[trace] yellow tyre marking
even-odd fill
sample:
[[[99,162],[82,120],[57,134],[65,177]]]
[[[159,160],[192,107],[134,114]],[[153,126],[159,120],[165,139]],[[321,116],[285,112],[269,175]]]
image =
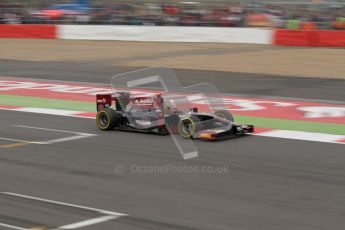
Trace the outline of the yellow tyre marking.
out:
[[[109,127],[110,123],[110,118],[107,112],[106,112],[102,110],[103,111],[99,111],[96,118],[96,122],[97,126],[101,129],[107,129]],[[103,113],[107,116],[108,120],[108,122],[106,126],[105,127],[101,127],[101,125],[99,123],[99,117],[101,113]]]
[[[216,115],[223,118],[227,120],[227,118],[225,117],[226,116],[221,113],[215,113]]]
[[[183,118],[185,119],[181,119],[179,122],[179,127],[178,125],[179,132],[181,135],[182,136],[185,138],[188,138],[192,136],[195,132],[195,123],[192,119],[188,118]],[[181,128],[180,128],[182,124],[182,120],[183,121],[185,120],[189,120],[191,122],[192,126],[192,131],[190,135],[183,135],[181,131]]]

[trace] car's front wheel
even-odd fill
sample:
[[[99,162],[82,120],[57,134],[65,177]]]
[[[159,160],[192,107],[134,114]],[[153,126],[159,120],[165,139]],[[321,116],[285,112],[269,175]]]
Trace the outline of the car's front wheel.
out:
[[[198,119],[194,116],[189,116],[191,117],[186,117],[181,119],[179,122],[178,126],[179,134],[184,138],[193,138],[193,135],[197,132],[198,126]]]

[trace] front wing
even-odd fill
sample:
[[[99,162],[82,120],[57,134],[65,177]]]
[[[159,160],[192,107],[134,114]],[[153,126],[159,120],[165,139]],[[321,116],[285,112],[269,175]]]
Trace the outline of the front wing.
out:
[[[202,140],[221,140],[235,137],[240,136],[247,134],[253,133],[254,131],[254,127],[255,126],[251,125],[233,124],[230,129],[226,130],[222,129],[217,129],[203,130],[198,132],[194,138],[196,138]]]

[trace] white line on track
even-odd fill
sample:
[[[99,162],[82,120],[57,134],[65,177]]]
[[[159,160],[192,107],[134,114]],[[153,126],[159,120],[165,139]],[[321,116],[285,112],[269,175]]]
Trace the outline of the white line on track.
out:
[[[8,192],[0,192],[3,194],[11,196],[18,197],[26,199],[34,200],[48,203],[55,204],[63,206],[70,207],[92,211],[108,215],[121,216],[126,216],[126,214],[115,212],[105,210],[78,205],[69,203],[61,202],[53,200],[35,197],[16,193]]]
[[[17,109],[5,108],[1,108],[0,106],[0,110],[12,111],[23,112],[33,113],[49,115],[56,116],[76,117],[82,118],[86,118],[95,119],[92,117],[79,116],[77,115],[84,112],[78,111],[74,111],[58,110],[54,109],[54,112],[48,111],[48,109],[43,110],[40,108],[36,108],[30,107],[29,109],[21,108]]]
[[[28,143],[35,144],[45,144],[42,142],[29,141],[17,139],[7,138],[0,137],[0,140],[2,140],[16,142]]]
[[[55,139],[43,142],[42,144],[52,144],[57,143],[70,141],[75,140],[82,139],[89,136],[88,134],[88,136],[82,135],[77,135],[75,136],[60,138]]]
[[[345,144],[343,143],[338,141],[345,139],[345,135],[326,134],[322,133],[316,133],[299,131],[287,130],[271,130],[273,131],[268,131],[261,133],[258,134],[258,136],[270,137],[279,138],[294,139],[299,140],[310,141],[323,142],[330,143]]]
[[[60,138],[44,141],[31,141],[16,139],[0,137],[1,140],[5,140],[9,141],[26,143],[37,144],[45,145],[69,141],[85,138],[89,137],[96,136],[96,134],[85,133],[79,132],[69,131],[63,130],[53,129],[38,127],[29,126],[21,125],[11,125],[14,127],[24,128],[40,130],[55,132],[60,132],[65,133],[74,134],[74,136]]]
[[[61,230],[76,229],[93,225],[108,221],[119,218],[123,216],[127,216],[127,214],[109,211],[101,209],[94,208],[63,202],[47,199],[31,196],[16,193],[8,192],[0,192],[3,194],[10,196],[17,197],[25,199],[33,200],[47,203],[59,205],[69,207],[81,209],[95,212],[101,214],[102,216],[90,219],[77,222],[65,225],[52,229],[50,230]],[[16,226],[14,226],[0,223],[0,226],[2,226],[14,229],[22,230],[26,229]]]
[[[17,226],[7,224],[1,223],[0,222],[0,227],[5,227],[10,229],[23,230],[28,229],[26,228],[25,228]]]
[[[38,108],[24,107],[17,110],[24,112],[31,112],[44,114],[57,115],[70,115],[75,113],[77,111],[67,110],[52,109],[42,108]]]
[[[55,230],[60,230],[75,229],[84,227],[97,224],[115,219],[119,217],[120,216],[115,216],[110,215],[106,216],[103,216],[87,220],[74,223],[58,227],[57,229],[52,229]]]
[[[19,125],[11,125],[15,127],[27,128],[31,129],[44,130],[48,131],[59,132],[70,133],[79,135],[92,136],[96,134],[91,134],[79,132],[69,131],[63,130],[53,129],[38,127],[31,126]]]

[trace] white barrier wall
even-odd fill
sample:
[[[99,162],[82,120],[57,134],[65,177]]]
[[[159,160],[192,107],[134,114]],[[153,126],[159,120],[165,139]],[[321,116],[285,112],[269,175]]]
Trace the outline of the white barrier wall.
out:
[[[232,28],[210,27],[188,27],[166,26],[125,26],[91,25],[58,25],[58,38],[63,39],[73,39],[96,40],[112,40],[135,41],[171,42],[207,42],[230,43],[241,43],[264,44],[271,44],[273,31],[268,29],[250,28]]]

